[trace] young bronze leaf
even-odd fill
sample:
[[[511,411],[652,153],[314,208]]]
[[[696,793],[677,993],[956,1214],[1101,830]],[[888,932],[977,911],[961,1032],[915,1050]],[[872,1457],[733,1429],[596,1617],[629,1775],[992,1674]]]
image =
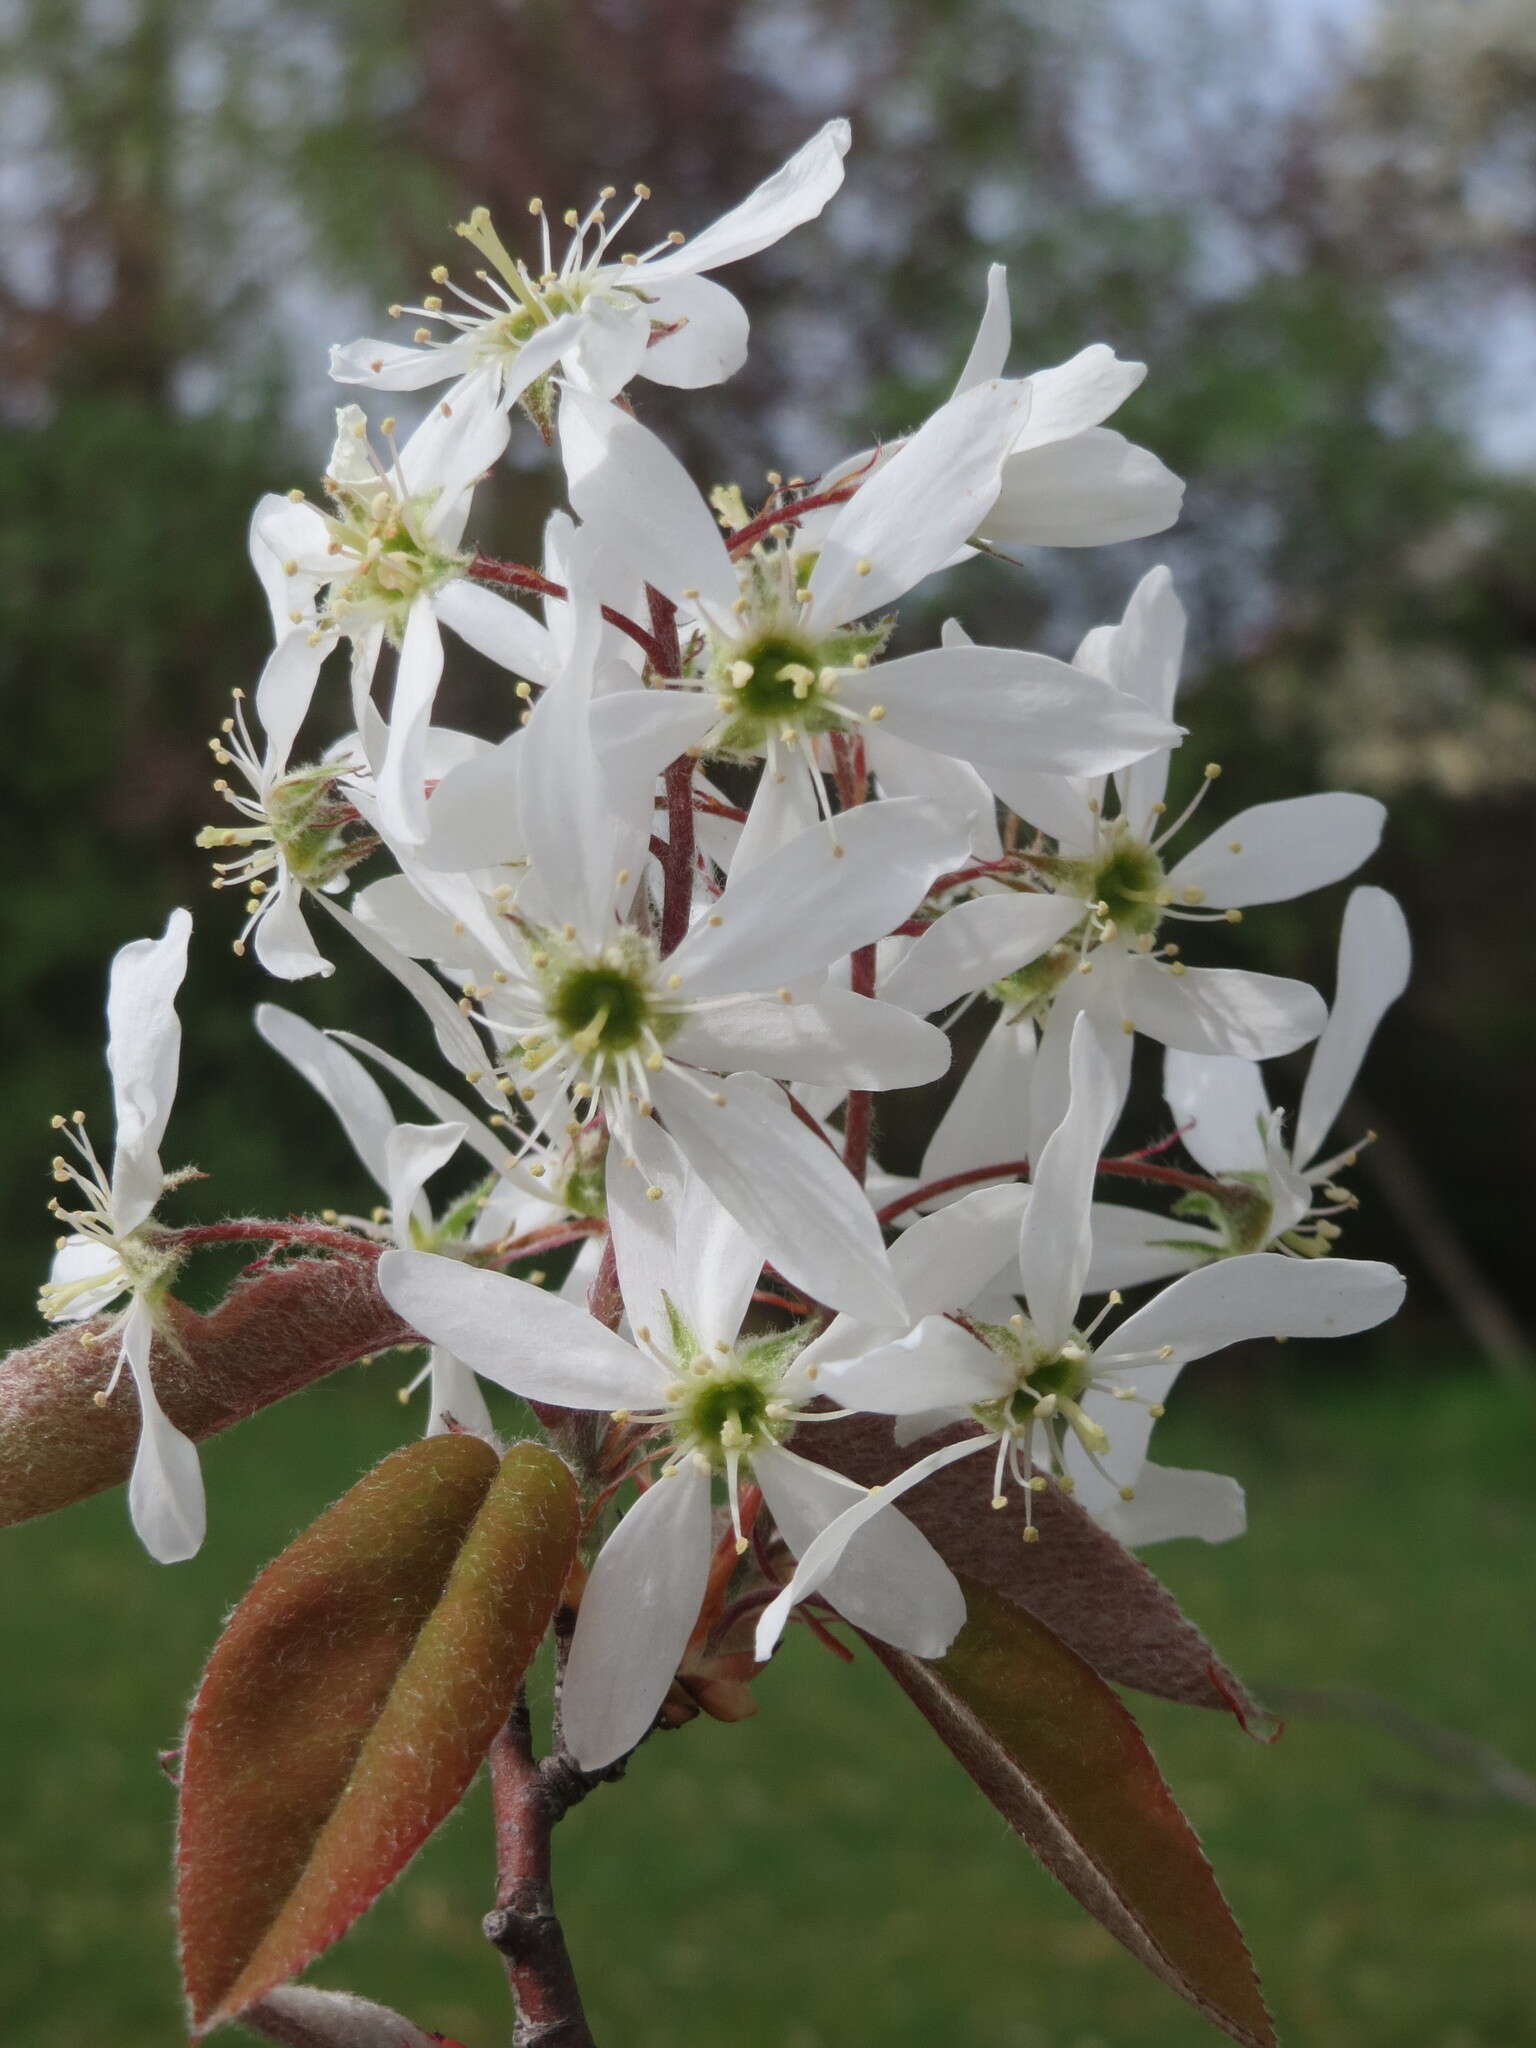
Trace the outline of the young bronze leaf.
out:
[[[362,1356],[413,1340],[412,1333],[382,1299],[376,1284],[374,1259],[359,1239],[359,1256],[307,1257],[240,1279],[216,1309],[202,1316],[172,1301],[166,1308],[176,1339],[175,1348],[157,1336],[151,1361],[154,1389],[173,1424],[197,1443]],[[116,1347],[94,1347],[86,1340],[102,1328],[100,1323],[65,1327],[0,1359],[0,1525],[14,1524],[61,1508],[128,1479],[140,1431],[140,1409],[125,1383],[103,1407],[95,1404],[116,1356]]]
[[[1245,2048],[1273,2048],[1274,2036],[1247,1949],[1191,1828],[1180,1811],[1132,1717],[1102,1678],[1043,1625],[985,1587],[963,1580],[970,1617],[945,1658],[930,1663],[865,1638],[986,1796],[1072,1896],[1156,1975]]]
[[[1033,1515],[1042,1535],[1038,1544],[1022,1543],[1023,1500],[1013,1493],[1002,1511],[989,1511],[972,1461],[962,1461],[933,1475],[903,1498],[902,1508],[960,1577],[979,1582],[1040,1621],[1109,1681],[1182,1703],[1230,1711],[1247,1730],[1265,1725],[1265,1714],[1152,1572],[1076,1504],[1054,1488],[1034,1499]],[[896,1448],[889,1424],[872,1416],[857,1416],[802,1431],[793,1448],[867,1485],[888,1481],[918,1453]],[[925,1440],[925,1449],[949,1441],[964,1432],[958,1427]]]
[[[256,1581],[217,1644],[190,1711],[182,1772],[177,1884],[184,1976],[195,2029],[200,2033],[260,2000],[334,1941],[398,1873],[464,1794],[548,1625],[575,1552],[579,1516],[574,1481],[561,1459],[537,1444],[516,1445],[502,1463],[482,1440],[447,1434],[396,1451],[293,1543]]]

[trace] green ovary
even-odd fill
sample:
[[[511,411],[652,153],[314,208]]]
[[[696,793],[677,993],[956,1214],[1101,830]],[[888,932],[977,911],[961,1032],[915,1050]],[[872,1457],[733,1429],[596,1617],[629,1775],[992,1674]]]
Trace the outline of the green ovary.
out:
[[[676,1407],[676,1438],[690,1449],[702,1454],[717,1471],[724,1469],[727,1450],[746,1452],[779,1440],[791,1426],[789,1419],[769,1414],[778,1374],[753,1372],[739,1357],[726,1360],[708,1374],[688,1380]]]
[[[597,965],[571,969],[559,979],[549,999],[548,1012],[551,1022],[567,1041],[584,1037],[594,1051],[620,1055],[636,1049],[655,1025],[650,998],[640,980],[620,969]]]
[[[1155,851],[1143,841],[1115,835],[1106,854],[1094,863],[1082,863],[1082,894],[1090,901],[1105,904],[1105,914],[1122,931],[1139,937],[1155,934],[1164,908],[1165,870]]]

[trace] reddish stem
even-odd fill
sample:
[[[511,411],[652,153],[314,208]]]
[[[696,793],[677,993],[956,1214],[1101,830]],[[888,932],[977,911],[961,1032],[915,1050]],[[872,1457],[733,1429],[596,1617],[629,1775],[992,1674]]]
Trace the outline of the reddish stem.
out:
[[[845,502],[855,494],[857,483],[846,483],[782,506],[768,508],[728,538],[727,547],[733,558],[745,553],[776,526],[793,524],[808,512]]]
[[[277,1245],[300,1244],[338,1251],[366,1260],[376,1259],[384,1247],[354,1233],[318,1224],[241,1219],[187,1227],[166,1233],[179,1248],[195,1249],[222,1243],[262,1242]]]
[[[844,1161],[851,1173],[862,1183],[867,1173],[872,1127],[872,1096],[868,1090],[849,1090],[846,1102],[844,1125]],[[850,986],[855,994],[872,997],[875,993],[876,953],[873,945],[856,949],[851,957]]]
[[[946,1193],[987,1181],[1022,1178],[1030,1171],[1028,1159],[1015,1159],[952,1174],[921,1186],[878,1210],[876,1219],[884,1226],[909,1209]],[[1137,1155],[1099,1160],[1096,1170],[1099,1175],[1133,1178],[1197,1193],[1228,1194],[1231,1190],[1217,1180],[1151,1164]]]
[[[564,600],[568,595],[567,588],[524,565],[500,561],[478,552],[469,567],[468,574],[475,580]],[[660,673],[667,673],[664,653],[647,630],[627,615],[607,605],[601,607],[603,619],[623,632],[642,648],[652,666]]]

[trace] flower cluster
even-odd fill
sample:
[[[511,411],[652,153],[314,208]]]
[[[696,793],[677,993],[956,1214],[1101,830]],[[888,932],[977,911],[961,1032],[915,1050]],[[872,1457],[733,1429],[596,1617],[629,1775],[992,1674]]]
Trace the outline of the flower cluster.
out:
[[[320,495],[264,498],[250,532],[275,636],[264,672],[213,745],[236,822],[203,834],[247,908],[236,946],[284,981],[331,973],[331,940],[351,940],[421,1006],[443,1065],[432,1075],[365,1039],[263,1004],[258,1030],[331,1104],[384,1200],[368,1217],[330,1219],[380,1247],[379,1287],[429,1349],[430,1429],[494,1434],[477,1376],[519,1395],[584,1480],[589,1546],[562,1698],[566,1740],[581,1766],[601,1768],[639,1740],[732,1619],[765,1658],[801,1603],[924,1657],[941,1654],[965,1618],[957,1581],[897,1502],[939,1466],[972,1459],[978,1516],[1010,1499],[1060,1487],[1126,1542],[1239,1533],[1244,1503],[1234,1480],[1149,1463],[1151,1430],[1183,1365],[1242,1339],[1349,1334],[1391,1316],[1404,1289],[1391,1267],[1336,1257],[1352,1150],[1323,1155],[1372,1032],[1408,970],[1401,913],[1374,887],[1349,898],[1333,1010],[1306,984],[1219,963],[1228,925],[1352,874],[1380,837],[1381,806],[1356,794],[1316,794],[1241,810],[1197,837],[1219,806],[1212,763],[1177,816],[1168,807],[1185,618],[1167,570],[1154,568],[1069,660],[974,641],[952,620],[934,647],[896,638],[899,600],[985,550],[1114,544],[1173,524],[1182,485],[1105,423],[1145,373],[1096,344],[1054,368],[1010,375],[1006,278],[993,269],[975,344],[953,392],[918,426],[808,476],[699,486],[642,417],[635,379],[701,389],[741,364],[747,317],[711,274],[816,217],[842,184],[849,129],[833,121],[746,201],[697,237],[623,248],[636,207],[606,188],[557,252],[540,202],[532,253],[519,255],[480,208],[458,229],[481,268],[434,271],[409,344],[363,339],[332,352],[342,384],[428,396],[414,432],[344,405]],[[115,1330],[145,1418],[133,1516],[157,1557],[189,1555],[203,1528],[196,1455],[157,1410],[148,1366],[176,1253],[155,1218],[189,920],[178,911],[165,938],[119,955],[109,1004],[119,1152],[110,1178],[83,1141],[46,1314],[83,1317],[127,1293]],[[507,446],[519,410],[555,449],[568,508],[550,518],[538,566],[490,559],[468,539],[476,492]],[[946,1075],[954,1018],[980,1003],[990,1023],[912,1178],[879,1160],[871,1099]],[[1164,1049],[1167,1103],[1198,1173],[1112,1150],[1139,1038]],[[506,673],[495,743],[437,722],[446,629]],[[817,1456],[819,1426],[854,1414],[913,1448],[901,1478],[868,1490]],[[1267,1099],[1258,1064],[1318,1041],[1293,1131]],[[343,667],[328,747],[294,765],[318,693]],[[1174,1191],[1173,1210],[1096,1200],[1106,1165],[1151,1199]],[[434,1205],[426,1185],[471,1157],[475,1170]],[[431,1119],[399,1123],[386,1081]],[[1170,1281],[1127,1314],[1121,1290]]]

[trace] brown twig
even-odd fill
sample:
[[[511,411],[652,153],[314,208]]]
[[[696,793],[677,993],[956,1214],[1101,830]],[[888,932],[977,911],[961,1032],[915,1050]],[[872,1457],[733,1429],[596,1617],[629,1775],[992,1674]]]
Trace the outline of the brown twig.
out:
[[[468,570],[470,578],[498,586],[561,599],[569,595],[566,587],[521,564],[505,562],[477,553]],[[647,659],[658,672],[665,672],[663,655],[655,640],[636,620],[606,604],[601,609],[603,618],[633,640],[646,655]]]
[[[1008,1180],[1026,1177],[1029,1171],[1028,1159],[1016,1159],[961,1171],[922,1185],[888,1203],[876,1213],[882,1226],[922,1203],[955,1190],[994,1180]],[[1101,1175],[1138,1179],[1191,1192],[1217,1195],[1228,1201],[1244,1192],[1239,1185],[1156,1165],[1135,1154],[1124,1157],[1100,1159],[1096,1171]]]

